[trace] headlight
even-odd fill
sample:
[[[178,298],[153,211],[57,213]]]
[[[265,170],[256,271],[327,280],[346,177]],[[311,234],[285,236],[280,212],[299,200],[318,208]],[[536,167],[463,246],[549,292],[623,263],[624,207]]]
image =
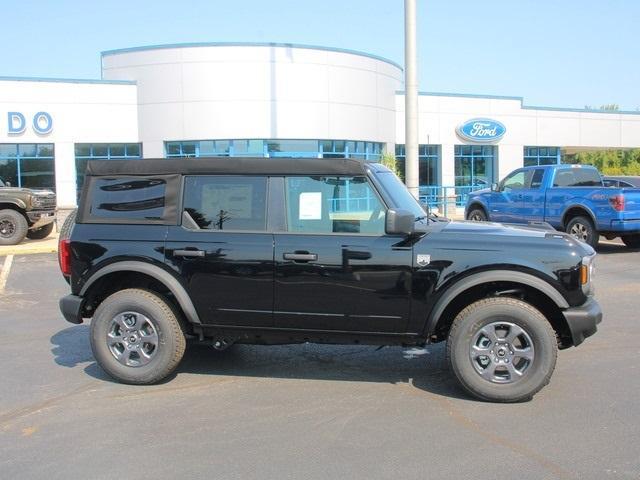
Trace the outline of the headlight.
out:
[[[590,295],[594,291],[592,282],[594,273],[594,266],[595,254],[591,256],[583,257],[582,262],[580,269],[580,282],[582,290],[585,295]]]
[[[38,208],[43,206],[44,204],[44,198],[39,196],[33,196],[31,202],[33,207]]]

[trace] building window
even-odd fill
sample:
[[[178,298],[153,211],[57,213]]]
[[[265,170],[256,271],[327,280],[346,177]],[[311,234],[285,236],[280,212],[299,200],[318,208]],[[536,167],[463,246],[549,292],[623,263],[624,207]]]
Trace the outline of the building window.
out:
[[[124,143],[104,144],[106,143],[86,144],[82,144],[75,144],[76,183],[78,195],[83,184],[87,162],[91,160],[133,159],[138,159],[142,158],[142,148],[140,143]]]
[[[455,145],[454,149],[455,175],[455,185],[460,187],[483,188],[490,186],[494,179],[495,145]]]
[[[544,147],[524,146],[524,166],[552,165],[561,163],[560,147]]]
[[[310,158],[354,158],[366,161],[380,161],[383,143],[373,142],[338,140],[307,140],[285,139],[236,139],[234,140],[175,141],[165,142],[165,152],[167,158],[184,157],[224,157],[228,156],[239,157],[287,157]]]
[[[418,151],[419,157],[419,187],[435,186],[438,185],[439,166],[441,161],[441,149],[440,145],[433,145],[421,144]],[[396,144],[396,157],[398,168],[403,179],[405,178],[405,168],[406,153],[404,144]]]
[[[45,144],[26,144],[0,144],[0,176],[5,182],[9,182],[13,186],[28,188],[44,188],[55,189],[54,145],[49,143]]]

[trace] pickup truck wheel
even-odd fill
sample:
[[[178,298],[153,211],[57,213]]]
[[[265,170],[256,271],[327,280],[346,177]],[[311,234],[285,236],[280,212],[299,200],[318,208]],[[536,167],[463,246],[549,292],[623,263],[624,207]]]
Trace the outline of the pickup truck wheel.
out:
[[[566,226],[566,232],[572,236],[588,244],[594,248],[598,245],[599,235],[590,219],[583,216],[578,216],[571,219]]]
[[[0,245],[16,245],[23,241],[28,231],[28,225],[27,221],[23,215],[17,211],[10,209],[0,210]]]
[[[49,236],[53,230],[54,225],[55,224],[51,223],[44,226],[34,230],[29,230],[26,235],[29,239],[43,239]]]
[[[471,210],[467,215],[467,220],[474,221],[488,221],[487,216],[484,210],[479,208],[478,208]]]
[[[640,234],[634,234],[630,235],[622,235],[621,238],[623,242],[627,247],[632,248],[640,248]]]
[[[548,383],[555,367],[557,352],[557,344],[555,332],[544,316],[531,305],[521,300],[504,297],[494,297],[477,301],[464,309],[457,315],[450,330],[447,345],[447,356],[449,364],[462,385],[469,393],[483,400],[499,402],[517,402],[530,399]]]
[[[165,378],[177,367],[183,356],[186,346],[186,341],[177,316],[168,302],[154,292],[138,289],[125,289],[117,292],[109,296],[99,305],[91,322],[90,341],[94,356],[99,365],[111,376],[122,383],[133,384],[153,384]]]

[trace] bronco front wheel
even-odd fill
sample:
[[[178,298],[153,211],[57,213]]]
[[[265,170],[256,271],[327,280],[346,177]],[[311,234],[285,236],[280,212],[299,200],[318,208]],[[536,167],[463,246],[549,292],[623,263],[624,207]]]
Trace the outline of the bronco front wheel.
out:
[[[447,355],[450,366],[464,388],[473,395],[481,399],[498,402],[516,402],[530,399],[548,383],[555,367],[557,352],[557,343],[555,333],[548,321],[539,311],[529,304],[518,299],[503,297],[494,297],[477,301],[460,312],[455,319],[450,330],[447,346]]]

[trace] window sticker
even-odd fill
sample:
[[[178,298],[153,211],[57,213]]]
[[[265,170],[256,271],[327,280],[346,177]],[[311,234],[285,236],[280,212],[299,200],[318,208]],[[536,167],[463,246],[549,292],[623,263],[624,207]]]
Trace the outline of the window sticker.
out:
[[[302,192],[299,197],[299,220],[320,220],[322,217],[322,192]]]

